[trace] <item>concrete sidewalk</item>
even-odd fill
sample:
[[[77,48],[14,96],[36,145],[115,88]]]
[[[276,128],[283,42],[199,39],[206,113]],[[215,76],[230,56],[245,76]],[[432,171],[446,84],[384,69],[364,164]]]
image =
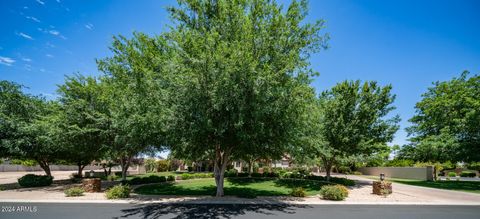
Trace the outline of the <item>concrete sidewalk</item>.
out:
[[[357,185],[350,188],[350,193],[348,198],[344,201],[330,201],[321,199],[319,195],[305,198],[283,197],[260,197],[252,199],[233,197],[225,197],[219,198],[208,196],[182,197],[174,196],[157,196],[132,194],[132,198],[121,200],[107,200],[103,193],[87,193],[83,196],[77,197],[65,197],[63,192],[65,188],[71,187],[75,185],[58,185],[49,187],[37,188],[25,188],[12,190],[0,191],[0,202],[56,202],[91,203],[182,203],[215,204],[225,203],[234,204],[339,204],[379,204],[390,205],[394,204],[409,205],[480,205],[480,195],[476,194],[420,187],[393,183],[393,194],[389,195],[385,197],[372,194],[372,189],[371,184],[373,180],[357,176],[350,175],[346,177],[357,181]]]

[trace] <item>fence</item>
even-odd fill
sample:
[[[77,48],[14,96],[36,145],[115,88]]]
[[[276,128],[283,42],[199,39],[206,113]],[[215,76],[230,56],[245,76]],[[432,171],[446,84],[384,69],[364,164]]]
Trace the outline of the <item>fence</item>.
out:
[[[382,173],[384,173],[386,177],[395,178],[414,179],[421,180],[434,181],[434,166],[429,166],[427,167],[364,167],[359,169],[360,172],[365,175],[371,175],[378,176]]]

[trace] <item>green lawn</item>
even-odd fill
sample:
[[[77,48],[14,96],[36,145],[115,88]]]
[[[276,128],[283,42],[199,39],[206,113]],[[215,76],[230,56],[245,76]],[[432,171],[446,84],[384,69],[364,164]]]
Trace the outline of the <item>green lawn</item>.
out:
[[[293,187],[303,187],[308,195],[309,196],[318,194],[321,186],[328,184],[323,182],[308,180],[276,179],[244,178],[225,178],[225,195],[244,197],[269,196],[284,196],[289,195]],[[208,178],[210,179],[200,179],[184,181],[173,183],[165,183],[153,185],[146,185],[135,189],[135,193],[150,195],[214,195],[216,190],[214,179]]]
[[[425,181],[410,179],[391,178],[387,178],[388,182],[389,181],[410,185],[419,186],[432,188],[461,191],[475,193],[479,193],[480,195],[480,181],[457,181],[453,180],[449,181]],[[379,179],[378,177],[372,176],[367,176],[367,178],[375,179]]]

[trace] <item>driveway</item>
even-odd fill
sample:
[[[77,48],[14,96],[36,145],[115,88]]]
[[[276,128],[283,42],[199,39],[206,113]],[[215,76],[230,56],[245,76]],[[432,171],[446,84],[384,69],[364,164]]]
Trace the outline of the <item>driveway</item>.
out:
[[[423,202],[427,203],[431,202],[440,203],[475,203],[480,204],[480,194],[477,194],[465,192],[422,187],[418,186],[409,185],[398,183],[393,182],[392,184],[393,194],[385,199],[397,199],[398,201],[407,200],[414,200],[417,202]],[[369,192],[371,193],[371,185],[374,180],[370,179],[360,176],[352,175],[348,175],[347,178],[357,180],[359,186],[362,187],[362,185],[368,185]]]

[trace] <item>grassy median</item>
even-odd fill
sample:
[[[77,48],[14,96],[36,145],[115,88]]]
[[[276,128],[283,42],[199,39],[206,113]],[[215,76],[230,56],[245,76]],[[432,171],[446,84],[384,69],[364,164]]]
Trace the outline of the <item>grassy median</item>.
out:
[[[319,194],[321,187],[329,183],[310,180],[288,179],[276,179],[254,178],[225,178],[225,195],[230,196],[248,197],[265,196],[288,196],[294,187],[300,187],[304,188],[308,196]],[[154,195],[214,195],[216,190],[215,182],[214,179],[208,178],[210,179],[199,179],[169,183],[141,186],[134,191],[139,194]]]

